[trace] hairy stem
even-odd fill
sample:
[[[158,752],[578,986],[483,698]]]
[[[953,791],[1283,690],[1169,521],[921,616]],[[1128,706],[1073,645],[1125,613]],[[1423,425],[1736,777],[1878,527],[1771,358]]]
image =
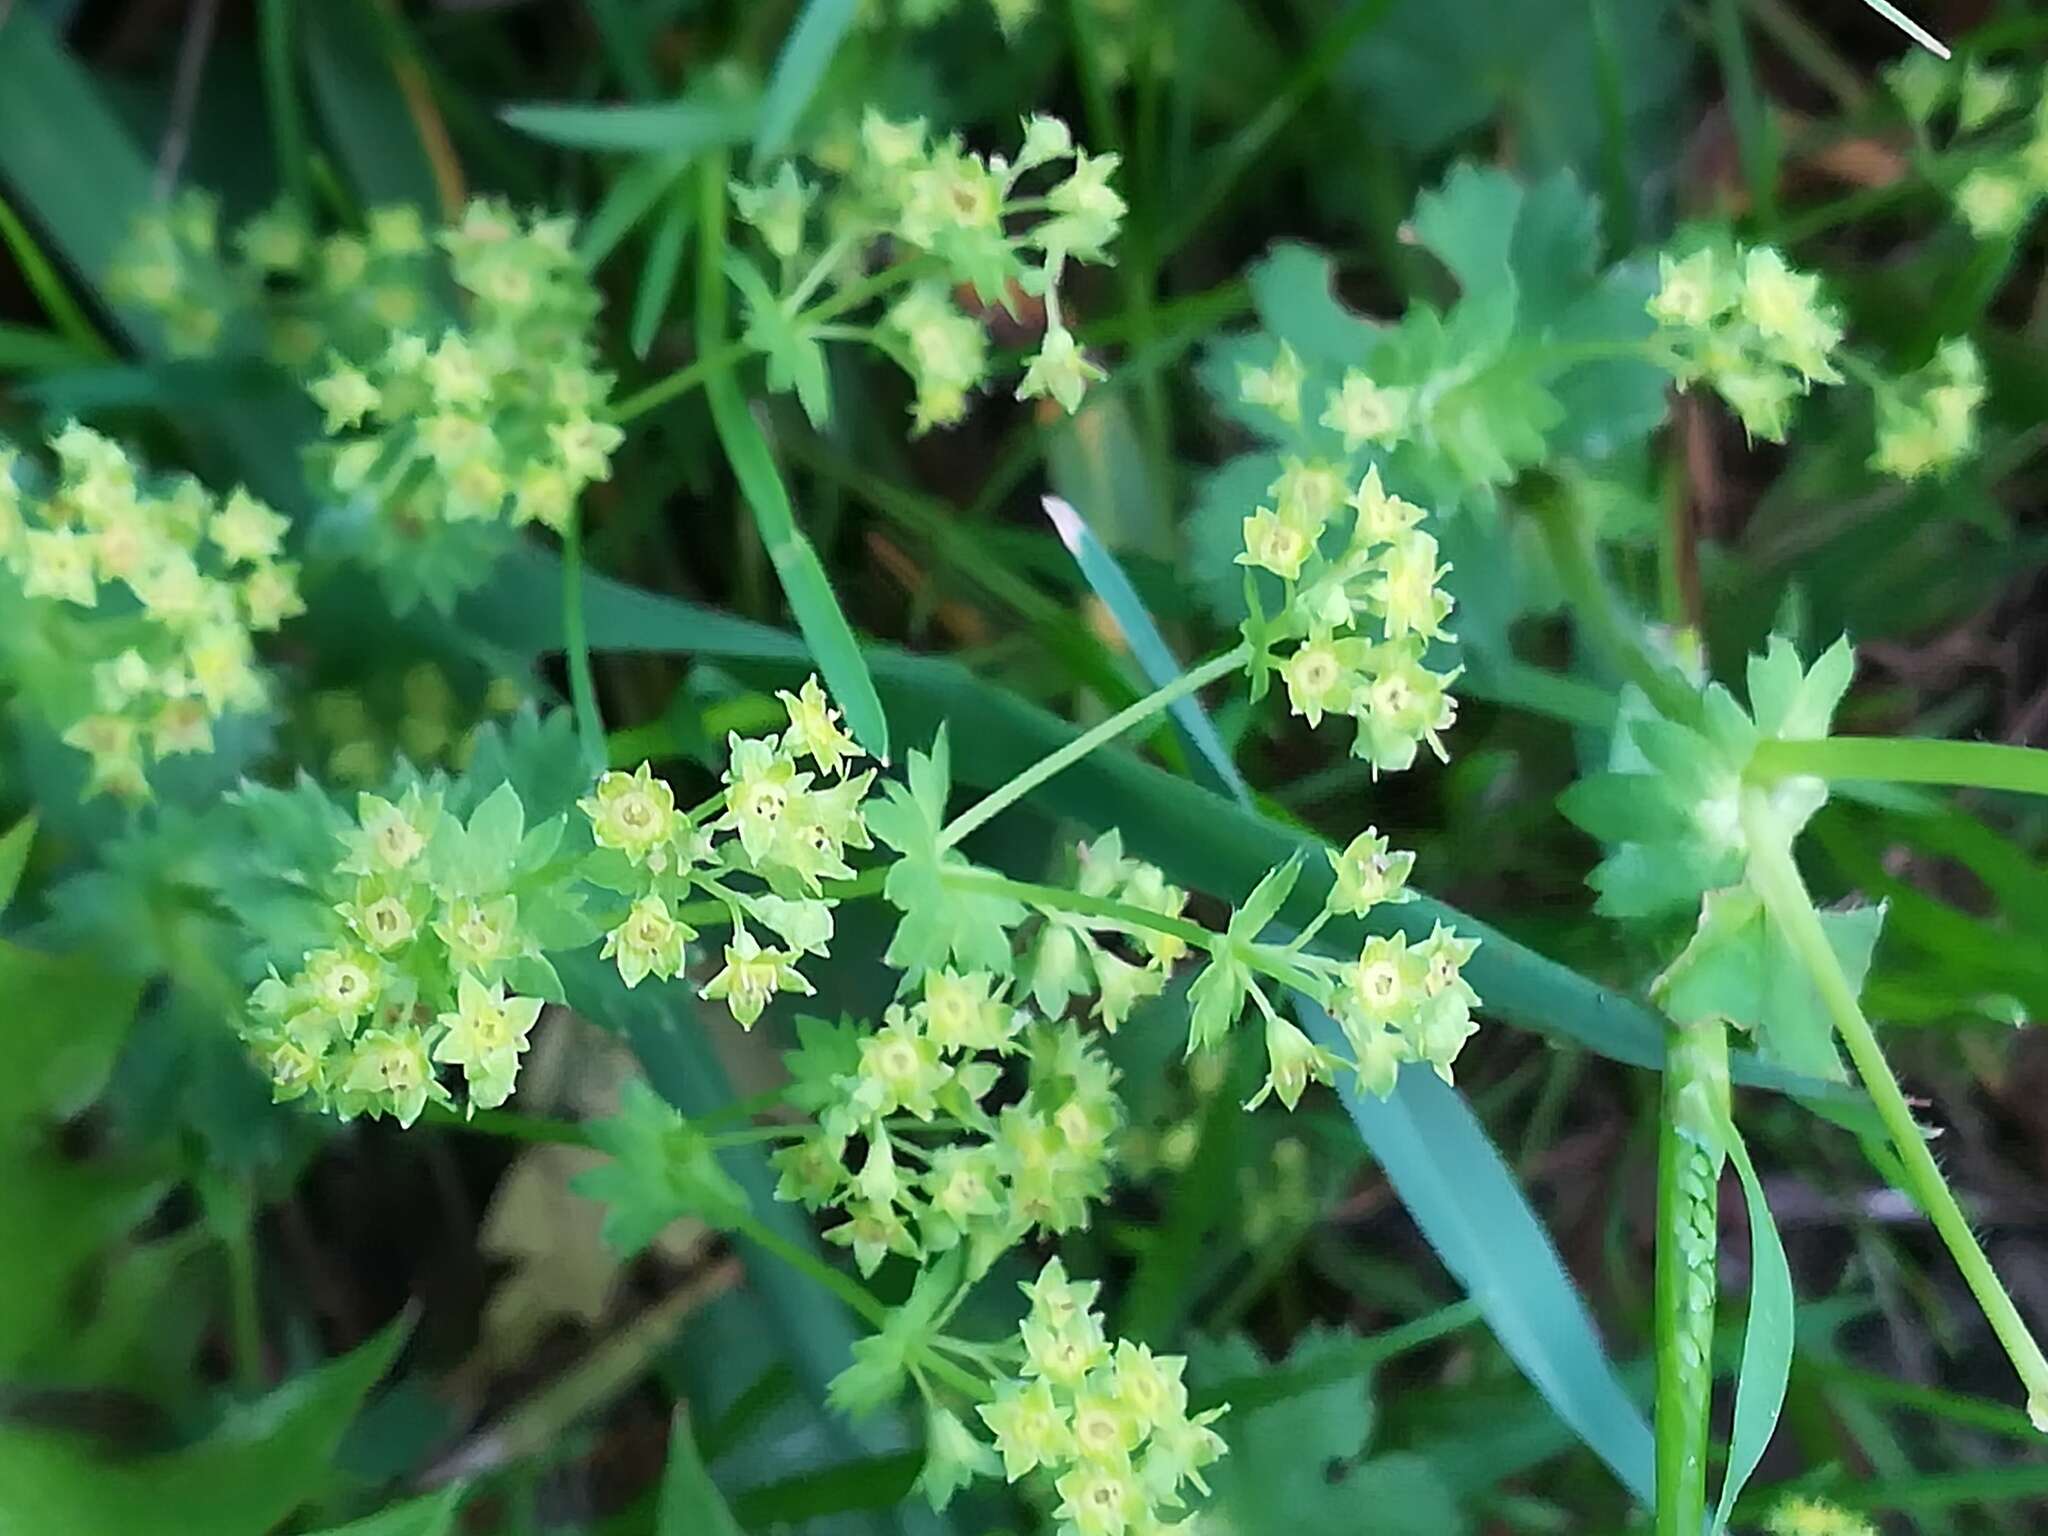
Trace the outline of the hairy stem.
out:
[[[942,849],[951,848],[1020,799],[1094,751],[1212,681],[1245,667],[1253,655],[1249,643],[1242,644],[1192,669],[1085,732],[995,790],[960,815],[942,831],[938,842]]]
[[[1765,791],[1751,786],[1743,791],[1740,816],[1750,849],[1749,882],[1811,978],[1850,1055],[1899,1158],[1909,1194],[1936,1227],[2022,1381],[2035,1425],[2048,1433],[2048,1362],[1991,1264],[1940,1169],[1826,935],[1791,854],[1791,840],[1773,813]]]
[[[1717,1289],[1719,1143],[1714,1127],[1727,1111],[1729,1084],[1725,1028],[1716,1021],[1671,1025],[1667,1031],[1658,1147],[1658,1229],[1655,1276],[1656,1334],[1656,1536],[1698,1536],[1706,1513],[1706,1472],[1713,1373],[1711,1352]]]

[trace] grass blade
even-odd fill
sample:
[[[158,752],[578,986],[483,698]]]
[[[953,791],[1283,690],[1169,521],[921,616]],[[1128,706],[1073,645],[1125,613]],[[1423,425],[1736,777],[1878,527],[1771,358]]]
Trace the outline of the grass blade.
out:
[[[1768,1447],[1783,1407],[1792,1362],[1795,1333],[1795,1302],[1787,1257],[1759,1179],[1740,1134],[1724,1119],[1721,1129],[1726,1148],[1737,1169],[1745,1197],[1752,1247],[1752,1275],[1750,1305],[1738,1376],[1728,1463],[1713,1527],[1716,1536],[1726,1527],[1740,1494]]]
[[[1484,1314],[1499,1342],[1559,1415],[1640,1500],[1653,1501],[1652,1436],[1641,1411],[1628,1395],[1602,1346],[1590,1315],[1543,1227],[1464,1099],[1427,1069],[1404,1068],[1394,1097],[1385,1102],[1340,1085],[1342,1104],[1428,1241]],[[1326,1012],[1299,995],[1293,1004],[1307,1034],[1326,1047],[1343,1048],[1342,1032]]]
[[[586,268],[596,269],[638,223],[659,203],[664,193],[674,186],[687,167],[687,155],[651,155],[636,161],[621,172],[590,217],[584,222],[579,242],[579,255]]]
[[[586,150],[661,151],[692,154],[745,142],[751,136],[758,113],[757,103],[750,98],[734,101],[691,99],[664,104],[597,106],[531,103],[501,108],[500,119],[518,131],[559,146]]]
[[[663,319],[667,313],[682,266],[686,239],[693,219],[694,207],[687,180],[675,181],[668,204],[646,250],[632,311],[629,342],[635,356],[643,360],[648,356]]]
[[[1178,676],[1183,670],[1118,562],[1071,504],[1055,495],[1043,498],[1044,510],[1087,581],[1118,624],[1138,664],[1156,688]],[[1177,700],[1168,711],[1206,768],[1205,781],[1243,803],[1248,803],[1248,790],[1221,738],[1196,698]]]
[[[305,34],[305,54],[320,120],[365,205],[406,204],[417,207],[430,224],[440,217],[444,203],[436,171],[390,61],[377,46],[378,31],[367,18],[349,15],[354,6],[326,0],[298,7]]]
[[[880,762],[889,760],[888,722],[865,660],[813,545],[797,526],[786,489],[762,431],[749,412],[729,371],[715,370],[705,377],[704,389],[718,435],[798,625],[855,740]],[[724,278],[726,187],[724,154],[710,156],[700,170],[699,200],[698,347],[707,354],[724,344],[726,311]]]
[[[741,1536],[741,1529],[711,1478],[693,1436],[686,1408],[679,1405],[672,1415],[668,1459],[663,1478],[655,1529],[657,1536]]]
[[[751,162],[756,168],[782,154],[860,7],[860,0],[808,0],[776,59],[763,100]]]

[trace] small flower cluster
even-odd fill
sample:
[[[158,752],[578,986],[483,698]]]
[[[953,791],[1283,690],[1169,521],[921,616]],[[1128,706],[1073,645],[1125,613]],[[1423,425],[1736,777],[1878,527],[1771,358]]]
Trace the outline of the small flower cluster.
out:
[[[832,936],[834,901],[824,896],[822,882],[850,877],[845,850],[871,846],[860,808],[875,774],[851,771],[861,751],[845,733],[815,677],[796,694],[782,693],[789,724],[779,736],[731,739],[724,793],[692,814],[678,811],[671,787],[642,764],[635,773],[607,772],[581,805],[599,850],[584,872],[587,880],[630,898],[630,906],[605,937],[604,952],[630,988],[651,975],[668,980],[683,968],[686,944],[698,935],[681,913],[693,896],[723,908],[733,927],[721,968],[700,994],[723,1002],[740,1025],[751,1028],[777,993],[813,991],[796,966],[803,954],[825,955]],[[788,947],[761,943],[750,922]]]
[[[1974,451],[1977,444],[1977,412],[1986,395],[1982,365],[1974,345],[1966,338],[1954,338],[1942,344],[1930,364],[1914,373],[1881,383],[1876,389],[1876,446],[1870,466],[1882,473],[1905,481],[1945,471]]]
[[[206,193],[190,189],[165,208],[137,218],[109,280],[114,296],[153,311],[163,323],[173,350],[185,355],[207,355],[221,347],[226,329],[238,316],[254,315],[272,360],[295,372],[314,363],[324,347],[363,356],[382,345],[390,333],[418,326],[429,310],[430,250],[421,218],[413,207],[397,206],[372,210],[364,229],[317,236],[302,208],[284,200],[242,224],[225,250],[219,237],[217,203]]]
[[[51,440],[58,474],[39,491],[18,472],[29,467],[0,449],[0,559],[9,599],[22,605],[0,628],[26,690],[67,744],[91,756],[90,790],[135,799],[147,796],[150,764],[173,755],[213,751],[213,725],[226,714],[260,709],[267,697],[251,637],[303,612],[295,564],[281,559],[287,520],[241,489],[219,502],[190,476],[151,483],[116,442],[73,422]]]
[[[1959,67],[1916,51],[1888,73],[1892,89],[1924,143],[1943,109],[1953,105],[1953,133],[1947,147],[1951,152],[1968,144],[1968,154],[1957,158],[1967,167],[1949,189],[1957,214],[1978,240],[2012,237],[2033,217],[2048,194],[2048,97],[2041,77],[2023,78],[2019,71],[1974,57]],[[2024,138],[2014,140],[2009,131],[2012,119],[2028,101],[2034,104]]]
[[[1771,246],[1729,250],[1706,245],[1681,258],[1666,254],[1660,258],[1660,287],[1647,306],[1659,327],[1658,338],[1682,387],[1704,380],[1732,407],[1750,434],[1775,442],[1784,440],[1794,401],[1815,385],[1841,382],[1833,357],[1843,337],[1838,314],[1821,296],[1818,276],[1793,270]]]
[[[565,825],[559,816],[527,832],[521,802],[508,784],[485,799],[464,824],[445,807],[445,789],[413,785],[397,801],[363,793],[353,822],[338,829],[341,857],[318,885],[327,944],[310,950],[289,979],[272,970],[255,988],[242,1029],[279,1102],[303,1097],[340,1118],[389,1115],[409,1126],[429,1103],[456,1102],[438,1075],[442,1067],[459,1068],[469,1106],[492,1109],[509,1099],[543,999],[520,991],[560,996],[537,933],[558,928],[565,878],[554,862]]]
[[[832,243],[792,286],[816,191],[787,164],[770,183],[734,187],[735,205],[779,263],[786,281],[776,290],[745,262],[733,270],[749,308],[749,338],[769,355],[771,383],[795,383],[814,417],[825,413],[818,341],[849,332],[832,322],[884,285],[863,275],[860,252],[884,239],[910,250],[916,278],[868,336],[902,365],[917,387],[913,413],[916,431],[957,423],[991,371],[983,318],[961,308],[954,290],[970,287],[981,305],[1016,311],[1020,294],[1039,298],[1045,306],[1046,331],[1017,391],[1018,398],[1051,397],[1071,413],[1102,369],[1089,359],[1061,316],[1059,284],[1067,261],[1105,263],[1126,207],[1109,182],[1120,161],[1115,154],[1092,156],[1077,146],[1063,121],[1043,114],[1027,119],[1016,160],[970,152],[956,136],[934,140],[922,119],[897,124],[870,110],[863,120],[844,183],[825,208]],[[1026,191],[1024,178],[1060,165],[1066,171],[1042,191]],[[812,299],[828,285],[833,291],[813,306]]]
[[[861,0],[858,21],[863,25],[879,29],[894,20],[906,26],[921,28],[933,26],[960,12],[962,0],[896,0],[893,5],[881,0]],[[1006,38],[1016,38],[1042,11],[1042,0],[986,0],[988,11]]]
[[[1031,949],[1025,969],[1029,994],[1047,1017],[1060,1017],[1075,996],[1094,996],[1092,1016],[1113,1033],[1142,1001],[1160,994],[1174,964],[1188,952],[1187,941],[1169,932],[1064,909],[1045,909],[1044,924]],[[1178,918],[1185,907],[1188,893],[1168,883],[1159,868],[1123,854],[1121,835],[1114,828],[1091,843],[1079,846],[1076,891],[1086,899],[1114,901],[1165,918]],[[1108,941],[1117,940],[1134,949],[1141,961],[1126,959]]]
[[[1145,1536],[1170,1529],[1166,1514],[1186,1507],[1185,1487],[1207,1493],[1201,1473],[1228,1449],[1212,1427],[1222,1408],[1190,1413],[1182,1357],[1160,1356],[1128,1339],[1111,1342],[1094,1307],[1099,1283],[1071,1281],[1057,1258],[1022,1288],[1032,1305],[1019,1330],[1022,1376],[1000,1383],[992,1400],[977,1407],[1009,1483],[1035,1475],[1050,1485],[1061,1536]]]
[[[469,303],[460,321],[439,331],[396,330],[370,355],[334,354],[327,372],[308,387],[337,443],[328,456],[329,484],[343,496],[368,496],[396,528],[416,538],[421,528],[453,523],[538,522],[559,532],[567,527],[582,489],[609,476],[611,456],[623,437],[603,415],[611,380],[595,370],[589,329],[598,301],[574,254],[570,220],[521,216],[499,201],[479,200],[438,240]]]
[[[1479,945],[1438,922],[1427,939],[1411,945],[1405,933],[1367,937],[1356,961],[1346,963],[1310,951],[1306,944],[1332,917],[1361,918],[1383,905],[1399,905],[1413,899],[1406,886],[1414,855],[1392,851],[1386,838],[1370,827],[1342,850],[1328,853],[1334,876],[1321,913],[1308,930],[1281,944],[1264,932],[1283,907],[1299,876],[1298,860],[1270,873],[1233,914],[1220,944],[1212,946],[1210,962],[1190,986],[1189,1052],[1216,1046],[1251,1002],[1263,1017],[1269,1074],[1249,1108],[1275,1095],[1291,1110],[1312,1082],[1331,1084],[1348,1071],[1362,1091],[1384,1098],[1393,1092],[1402,1063],[1425,1060],[1447,1083],[1465,1040],[1477,1030],[1471,1015],[1480,1000],[1461,972]],[[1316,1043],[1266,996],[1271,981],[1311,999],[1331,1014],[1349,1048],[1348,1056]]]
[[[1441,734],[1455,723],[1456,701],[1449,691],[1461,668],[1443,674],[1425,664],[1430,645],[1454,638],[1444,629],[1453,601],[1439,584],[1449,567],[1440,563],[1437,541],[1420,527],[1424,509],[1386,492],[1375,466],[1347,498],[1337,466],[1290,460],[1269,492],[1271,503],[1242,520],[1244,549],[1236,563],[1280,577],[1286,594],[1279,617],[1269,620],[1254,600],[1247,633],[1257,650],[1253,687],[1263,689],[1271,672],[1284,680],[1291,710],[1317,728],[1325,715],[1349,716],[1357,727],[1353,752],[1381,772],[1409,768],[1422,744],[1447,761]]]
[[[936,970],[926,973],[918,1002],[888,1008],[880,1028],[868,1031],[803,1021],[803,1049],[790,1055],[794,1100],[817,1117],[803,1140],[778,1152],[779,1197],[841,1212],[845,1219],[825,1236],[851,1250],[862,1273],[872,1273],[889,1252],[925,1262],[965,1244],[969,1276],[981,1276],[999,1255],[1034,1232],[1057,1233],[1087,1226],[1090,1206],[1107,1193],[1112,1143],[1124,1120],[1113,1070],[1072,1023],[1038,1023],[1008,1003],[989,974]],[[1023,1090],[997,1108],[994,1099],[1014,1067]]]

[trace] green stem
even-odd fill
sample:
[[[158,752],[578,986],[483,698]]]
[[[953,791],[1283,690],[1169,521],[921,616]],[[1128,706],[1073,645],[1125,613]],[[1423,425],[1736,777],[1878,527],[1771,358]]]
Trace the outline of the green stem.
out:
[[[2048,795],[2048,750],[1998,743],[1917,738],[1837,737],[1803,741],[1767,740],[1758,743],[1751,760],[1750,775],[1763,782],[1807,775],[1831,781],[1852,780],[1936,785]]]
[[[1659,1132],[1658,1167],[1658,1230],[1655,1273],[1656,1337],[1656,1536],[1698,1536],[1706,1516],[1706,1473],[1713,1374],[1712,1350],[1717,1274],[1719,1144],[1714,1129],[1728,1109],[1729,1085],[1725,1028],[1716,1021],[1668,1027]]]
[[[862,1285],[816,1256],[784,1238],[754,1218],[747,1217],[733,1227],[735,1233],[813,1280],[839,1298],[874,1329],[881,1330],[888,1321],[889,1309]]]
[[[743,341],[733,341],[700,356],[684,367],[648,385],[614,406],[611,415],[616,424],[623,425],[698,386],[713,373],[734,366],[752,353],[754,349]]]
[[[572,516],[563,533],[563,627],[572,704],[580,746],[590,773],[602,773],[607,761],[606,739],[598,707],[584,617],[580,525]]]
[[[1671,669],[1652,654],[1642,640],[1638,624],[1626,614],[1598,566],[1591,536],[1575,506],[1563,495],[1557,493],[1535,508],[1535,515],[1558,578],[1586,634],[1621,675],[1641,689],[1661,715],[1681,723],[1691,722],[1698,713],[1698,695]]]
[[[1288,947],[1239,943],[1188,920],[1064,888],[1013,880],[982,868],[965,865],[942,865],[940,881],[953,889],[1009,898],[1030,905],[1178,937],[1191,946],[1212,954],[1225,949],[1253,971],[1320,999],[1326,995],[1326,981],[1313,970],[1318,964],[1334,969],[1337,962]]]
[[[1085,732],[995,790],[961,814],[941,832],[938,842],[941,850],[951,848],[1020,799],[1100,747],[1216,679],[1243,668],[1253,657],[1249,643],[1242,644],[1209,660]]]
[[[503,1110],[474,1110],[465,1114],[444,1105],[429,1103],[421,1116],[423,1123],[521,1143],[547,1145],[590,1146],[591,1140],[586,1128],[575,1122]]]
[[[1748,878],[1769,915],[1811,977],[1853,1061],[1898,1156],[1908,1193],[1934,1224],[2016,1370],[2028,1395],[2028,1411],[2037,1427],[2048,1433],[2048,1362],[1997,1275],[1941,1171],[1827,937],[1791,854],[1791,839],[1774,815],[1766,792],[1750,786],[1742,792],[1741,820],[1750,851]]]

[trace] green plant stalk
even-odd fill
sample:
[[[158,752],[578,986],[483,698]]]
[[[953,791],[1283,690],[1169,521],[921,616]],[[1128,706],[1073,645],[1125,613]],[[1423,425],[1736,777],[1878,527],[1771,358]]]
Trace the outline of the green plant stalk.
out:
[[[597,703],[591,659],[584,620],[583,581],[580,526],[573,516],[563,534],[563,580],[562,605],[567,667],[573,711],[580,746],[588,768],[594,774],[602,772],[608,760],[606,739]]]
[[[1763,781],[1809,775],[1831,781],[1851,780],[1922,784],[2048,795],[2048,750],[1999,743],[1911,738],[1833,737],[1808,741],[1767,740],[1758,743],[1751,760],[1750,775]]]
[[[939,848],[952,848],[1005,809],[1098,748],[1214,680],[1245,667],[1252,659],[1252,648],[1248,641],[1190,670],[1087,731],[1029,767],[967,809],[940,832]]]
[[[1746,786],[1741,798],[1741,820],[1750,851],[1748,881],[1810,976],[1851,1057],[1898,1156],[1909,1194],[1934,1224],[2018,1374],[2026,1392],[2028,1412],[2037,1428],[2048,1434],[2048,1362],[1989,1261],[1939,1167],[1827,937],[1791,853],[1791,839],[1774,815],[1764,789]]]
[[[1575,615],[1598,650],[1628,680],[1642,690],[1661,715],[1684,724],[1698,716],[1698,695],[1671,669],[1652,655],[1643,642],[1636,623],[1626,615],[1595,561],[1592,537],[1577,509],[1561,494],[1552,494],[1533,510],[1551,561]]]
[[[1730,1088],[1725,1026],[1714,1020],[1670,1025],[1661,1091],[1658,1155],[1658,1229],[1655,1269],[1655,1447],[1657,1536],[1698,1536],[1706,1517],[1706,1479],[1713,1377],[1712,1346],[1717,1289],[1718,1187],[1722,1159],[1715,1127],[1727,1112]]]

